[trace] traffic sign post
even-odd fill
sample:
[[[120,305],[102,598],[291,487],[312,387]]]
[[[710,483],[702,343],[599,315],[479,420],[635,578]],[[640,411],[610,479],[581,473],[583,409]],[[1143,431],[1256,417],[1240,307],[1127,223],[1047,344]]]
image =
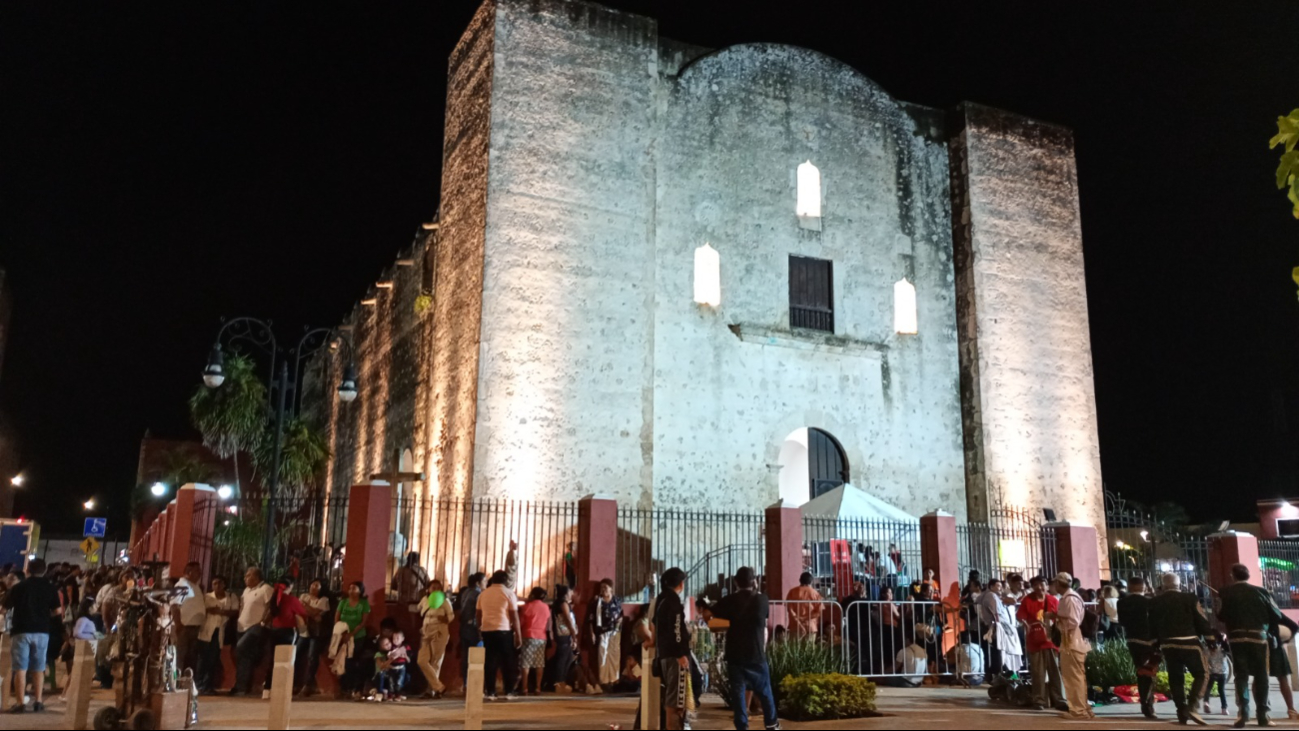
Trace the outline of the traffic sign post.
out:
[[[106,538],[106,518],[86,518],[84,525],[83,536],[87,537]]]

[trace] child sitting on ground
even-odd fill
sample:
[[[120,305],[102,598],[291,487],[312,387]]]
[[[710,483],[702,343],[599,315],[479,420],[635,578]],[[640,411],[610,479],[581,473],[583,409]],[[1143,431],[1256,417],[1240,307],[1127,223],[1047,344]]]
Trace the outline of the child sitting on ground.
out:
[[[387,638],[380,638],[374,658],[375,662],[375,675],[373,679],[374,690],[369,700],[382,701],[389,699],[391,682],[390,677],[391,662],[389,655],[393,648],[391,640]]]

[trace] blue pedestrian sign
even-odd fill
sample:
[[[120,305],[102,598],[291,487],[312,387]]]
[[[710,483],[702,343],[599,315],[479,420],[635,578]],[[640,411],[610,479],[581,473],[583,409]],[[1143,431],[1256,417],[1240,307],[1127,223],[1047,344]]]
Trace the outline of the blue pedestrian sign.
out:
[[[106,538],[106,518],[85,518],[83,537],[90,536],[88,537]]]

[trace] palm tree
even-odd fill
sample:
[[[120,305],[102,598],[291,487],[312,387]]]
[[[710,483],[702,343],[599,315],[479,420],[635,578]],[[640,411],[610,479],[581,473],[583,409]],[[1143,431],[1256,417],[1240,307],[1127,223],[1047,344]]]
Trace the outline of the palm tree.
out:
[[[220,388],[199,387],[189,401],[193,423],[202,435],[204,445],[221,458],[233,458],[236,484],[239,489],[238,453],[255,451],[265,441],[269,411],[266,386],[256,377],[254,360],[242,354],[235,354],[225,362],[225,381]]]
[[[296,497],[301,497],[305,489],[318,486],[331,455],[327,440],[323,433],[308,420],[299,416],[288,419],[284,425],[284,430],[279,473],[279,485],[282,490],[289,490]],[[269,474],[273,468],[274,438],[263,439],[253,456],[259,472]]]

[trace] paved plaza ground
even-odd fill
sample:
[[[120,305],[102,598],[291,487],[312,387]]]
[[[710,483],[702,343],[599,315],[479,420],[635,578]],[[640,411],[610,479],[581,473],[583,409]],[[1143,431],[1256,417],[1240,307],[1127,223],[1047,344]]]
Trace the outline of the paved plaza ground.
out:
[[[781,722],[786,729],[976,729],[1129,728],[1154,727],[1171,723],[1175,715],[1171,703],[1160,704],[1161,722],[1145,721],[1136,706],[1124,705],[1097,708],[1098,719],[1090,722],[1067,721],[1051,713],[1033,713],[990,703],[983,689],[926,688],[908,689],[880,688],[879,718],[832,722],[808,723]],[[291,728],[301,729],[460,729],[463,721],[463,700],[447,700],[434,702],[372,703],[311,700],[293,702]],[[609,729],[613,723],[631,730],[637,701],[631,697],[551,697],[485,704],[485,729]],[[202,698],[199,729],[266,729],[268,704],[260,699]],[[0,717],[0,729],[66,729],[63,704],[55,701],[46,713]],[[706,696],[696,729],[731,729],[730,716],[716,696]],[[109,703],[111,694],[97,690],[91,713]],[[1228,726],[1233,718],[1217,715],[1208,718],[1212,726]],[[1279,725],[1299,727],[1299,723],[1288,723],[1280,714]]]

